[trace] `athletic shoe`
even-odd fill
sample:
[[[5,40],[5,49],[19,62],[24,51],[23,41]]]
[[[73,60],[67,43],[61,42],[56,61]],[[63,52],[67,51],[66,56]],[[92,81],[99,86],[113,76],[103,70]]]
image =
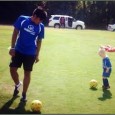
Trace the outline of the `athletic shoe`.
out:
[[[110,86],[104,87],[106,86],[102,86],[102,88],[106,90],[110,88]]]
[[[20,87],[22,84],[21,80],[18,85],[15,85],[15,87],[14,91],[13,96],[17,96],[19,92]]]
[[[26,94],[22,93],[22,99],[21,97],[20,101],[25,102],[27,101],[26,96]]]

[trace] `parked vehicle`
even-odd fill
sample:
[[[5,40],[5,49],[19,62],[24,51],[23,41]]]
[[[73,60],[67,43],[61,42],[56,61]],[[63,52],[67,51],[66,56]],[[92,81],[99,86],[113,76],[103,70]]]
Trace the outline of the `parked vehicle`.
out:
[[[115,24],[108,24],[107,30],[108,29],[110,31],[115,31]]]
[[[51,15],[51,18],[49,20],[49,24],[47,24],[51,27],[58,28],[70,28],[81,29],[85,29],[85,23],[83,21],[77,20],[70,16],[66,15]]]

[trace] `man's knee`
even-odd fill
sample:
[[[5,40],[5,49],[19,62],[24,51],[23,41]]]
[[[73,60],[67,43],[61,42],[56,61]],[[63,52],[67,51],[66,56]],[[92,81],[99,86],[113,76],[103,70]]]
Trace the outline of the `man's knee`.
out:
[[[17,68],[15,67],[10,67],[10,72],[13,73],[17,72]]]
[[[26,77],[30,77],[31,73],[31,71],[24,71],[24,76]]]

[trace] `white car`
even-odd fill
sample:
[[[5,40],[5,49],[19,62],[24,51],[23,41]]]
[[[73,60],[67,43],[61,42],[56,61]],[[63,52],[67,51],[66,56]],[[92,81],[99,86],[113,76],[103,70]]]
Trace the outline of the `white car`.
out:
[[[73,17],[66,15],[51,15],[51,19],[50,17],[48,26],[56,28],[62,28],[60,27],[65,28],[70,28],[81,29],[85,29],[85,23],[84,22],[79,20],[75,20]],[[64,18],[64,24],[61,24],[60,20],[62,20],[60,19]]]
[[[110,31],[115,31],[115,24],[108,24],[107,30],[108,29]]]

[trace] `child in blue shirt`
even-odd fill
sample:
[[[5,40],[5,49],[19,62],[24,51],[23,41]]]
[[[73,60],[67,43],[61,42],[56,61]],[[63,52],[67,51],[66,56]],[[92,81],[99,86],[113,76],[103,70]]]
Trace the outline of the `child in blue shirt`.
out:
[[[109,89],[110,87],[108,79],[110,76],[112,70],[112,66],[109,58],[106,53],[105,49],[101,48],[100,48],[98,53],[100,53],[98,54],[102,57],[103,69],[103,75],[102,73],[103,79],[103,84],[102,88],[105,89]]]

